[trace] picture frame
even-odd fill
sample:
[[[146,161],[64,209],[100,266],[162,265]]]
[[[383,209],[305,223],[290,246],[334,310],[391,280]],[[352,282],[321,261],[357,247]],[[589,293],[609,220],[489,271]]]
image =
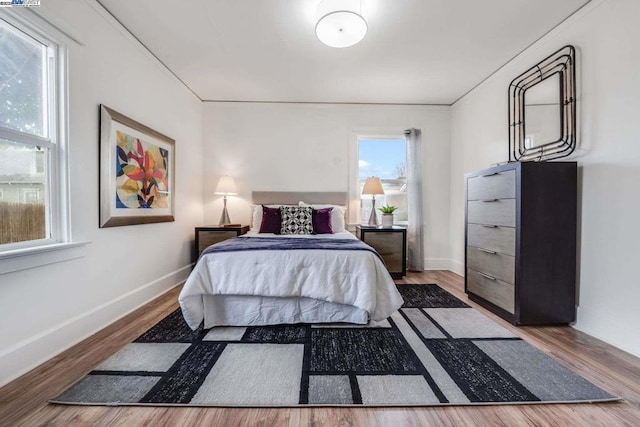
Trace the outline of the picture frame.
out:
[[[175,140],[156,131],[104,105],[100,105],[99,192],[100,207],[99,224],[100,228],[175,221]]]

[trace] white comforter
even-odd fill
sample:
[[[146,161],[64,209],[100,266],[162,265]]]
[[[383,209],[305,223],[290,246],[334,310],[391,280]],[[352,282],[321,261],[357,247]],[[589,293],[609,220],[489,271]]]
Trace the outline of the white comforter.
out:
[[[403,301],[393,281],[381,260],[374,254],[368,251],[334,250],[264,250],[260,251],[217,253],[204,255],[197,263],[180,294],[179,300],[185,320],[195,330],[204,319],[206,310],[204,301],[207,295],[220,295],[276,297],[303,297],[356,307],[367,312],[371,320],[377,321],[386,319],[402,305]],[[348,232],[329,235],[317,235],[318,238],[357,238]],[[261,234],[249,233],[251,237],[261,236],[274,237],[274,234]],[[282,238],[295,238],[298,236],[282,236]]]

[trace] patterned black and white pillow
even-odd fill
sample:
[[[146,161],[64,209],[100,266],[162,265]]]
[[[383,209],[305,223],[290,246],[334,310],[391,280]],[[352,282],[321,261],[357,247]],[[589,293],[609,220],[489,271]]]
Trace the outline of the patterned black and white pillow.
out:
[[[313,234],[312,213],[312,207],[294,207],[280,206],[281,216],[281,234],[299,234],[304,235],[309,234]]]

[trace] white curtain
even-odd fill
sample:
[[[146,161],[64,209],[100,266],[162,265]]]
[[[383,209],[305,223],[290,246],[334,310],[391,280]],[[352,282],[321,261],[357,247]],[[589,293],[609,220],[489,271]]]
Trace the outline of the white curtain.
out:
[[[423,217],[422,166],[422,155],[421,132],[419,129],[409,129],[404,132],[407,144],[407,193],[408,201],[408,227],[407,232],[408,252],[407,269],[413,271],[424,271]]]

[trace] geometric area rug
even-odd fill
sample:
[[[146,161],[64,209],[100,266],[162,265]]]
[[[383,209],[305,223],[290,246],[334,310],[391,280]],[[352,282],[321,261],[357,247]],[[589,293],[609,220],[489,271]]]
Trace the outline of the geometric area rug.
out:
[[[398,285],[405,302],[400,310],[384,321],[361,325],[339,324],[303,324],[256,327],[218,327],[193,331],[184,322],[179,308],[100,365],[70,388],[49,402],[55,403],[89,405],[213,406],[238,407],[350,406],[413,406],[592,402],[618,400],[436,285]]]

